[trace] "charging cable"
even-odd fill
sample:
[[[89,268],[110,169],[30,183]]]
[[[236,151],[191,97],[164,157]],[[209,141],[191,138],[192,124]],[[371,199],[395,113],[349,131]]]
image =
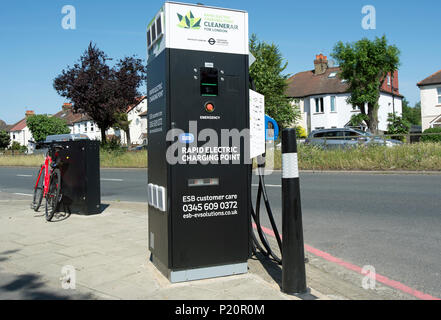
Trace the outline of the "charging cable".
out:
[[[250,206],[251,210],[251,215],[256,225],[256,229],[260,240],[263,246],[261,246],[255,235],[252,226],[250,229],[252,244],[252,252],[254,256],[258,249],[263,255],[272,257],[278,264],[282,265],[282,259],[277,256],[273,251],[263,231],[261,223],[261,218],[260,209],[262,196],[264,201],[266,211],[276,238],[280,252],[282,253],[282,241],[276,225],[269,201],[266,190],[264,178],[265,158],[265,154],[258,158],[258,165],[257,169],[259,178],[259,182],[256,203],[256,209],[255,211],[251,202]],[[254,80],[250,76],[249,78],[251,90],[256,91]]]

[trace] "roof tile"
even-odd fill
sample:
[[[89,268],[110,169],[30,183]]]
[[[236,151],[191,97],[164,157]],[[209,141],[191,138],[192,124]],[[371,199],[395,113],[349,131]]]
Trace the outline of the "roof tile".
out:
[[[288,79],[288,87],[286,93],[289,97],[299,98],[314,95],[337,93],[344,93],[348,92],[348,84],[342,81],[338,76],[340,68],[336,67],[332,67],[327,69],[325,73],[317,76],[313,70],[298,73]],[[335,77],[329,78],[330,74],[336,72],[338,73]]]
[[[441,70],[440,70],[423,80],[418,83],[417,86],[421,87],[422,86],[432,85],[437,84],[441,84]]]
[[[26,118],[23,118],[23,119],[11,126],[12,127],[8,130],[11,132],[15,131],[19,131],[23,130],[26,126]]]
[[[285,93],[288,97],[297,98],[302,98],[315,95],[338,94],[349,93],[349,84],[341,79],[339,76],[340,71],[340,67],[330,67],[322,74],[316,75],[314,70],[307,71],[298,73],[288,79],[288,87]],[[390,89],[386,91],[383,87],[379,90],[382,92],[391,93]],[[401,95],[396,88],[397,93],[394,95],[401,97]],[[330,77],[331,73],[336,73],[335,76]]]

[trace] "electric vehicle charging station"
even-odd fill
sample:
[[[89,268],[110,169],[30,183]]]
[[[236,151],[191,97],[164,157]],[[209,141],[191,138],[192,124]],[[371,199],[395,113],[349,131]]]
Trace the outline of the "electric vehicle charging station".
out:
[[[249,159],[249,151],[243,139],[228,138],[228,146],[219,143],[225,131],[240,131],[250,129],[249,87],[248,13],[243,11],[170,2],[166,2],[147,27],[148,66],[148,132],[149,136],[148,157],[149,247],[153,264],[172,282],[177,282],[243,273],[247,273],[247,262],[250,252],[250,230],[251,164],[245,160]],[[219,137],[218,143],[212,142],[213,133]]]

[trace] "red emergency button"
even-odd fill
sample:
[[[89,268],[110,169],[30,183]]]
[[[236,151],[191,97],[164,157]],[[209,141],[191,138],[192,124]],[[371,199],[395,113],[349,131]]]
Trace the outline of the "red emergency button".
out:
[[[210,113],[214,111],[215,108],[213,103],[209,102],[208,101],[205,105],[205,110]]]

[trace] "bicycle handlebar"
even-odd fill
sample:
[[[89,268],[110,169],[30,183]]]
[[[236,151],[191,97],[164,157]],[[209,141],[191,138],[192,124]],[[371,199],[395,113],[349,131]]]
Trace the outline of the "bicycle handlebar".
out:
[[[61,145],[57,144],[50,144],[50,147],[48,148],[55,149],[65,149],[65,147]]]

